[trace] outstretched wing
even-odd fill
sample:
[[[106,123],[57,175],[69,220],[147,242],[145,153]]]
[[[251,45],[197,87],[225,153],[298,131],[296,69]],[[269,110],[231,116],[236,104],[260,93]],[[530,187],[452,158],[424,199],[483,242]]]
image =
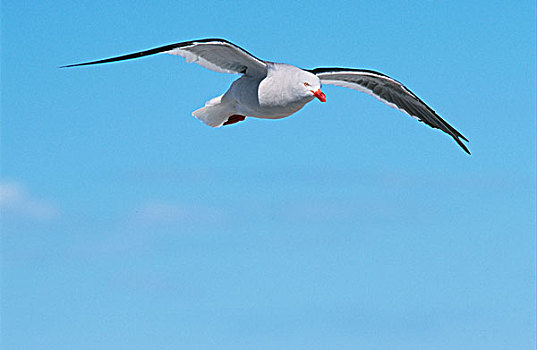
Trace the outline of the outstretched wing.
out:
[[[441,130],[450,135],[460,146],[466,152],[470,154],[469,150],[461,140],[468,141],[463,135],[450,125],[413,93],[401,83],[381,73],[375,71],[345,68],[317,68],[309,71],[318,76],[322,83],[350,88],[370,95],[390,106],[400,110],[405,113],[430,126]]]
[[[127,60],[162,53],[166,53],[185,57],[188,63],[194,62],[208,69],[222,73],[229,73],[253,75],[265,75],[267,70],[265,62],[252,55],[245,50],[224,39],[213,38],[215,39],[205,39],[176,43],[126,55],[88,62],[63,66],[59,68],[62,68],[98,64]]]

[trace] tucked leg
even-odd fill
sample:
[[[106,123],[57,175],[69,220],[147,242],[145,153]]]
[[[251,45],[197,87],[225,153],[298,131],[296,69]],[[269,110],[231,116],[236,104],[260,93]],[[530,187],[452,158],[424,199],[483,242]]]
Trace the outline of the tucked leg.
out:
[[[228,125],[232,124],[245,120],[246,117],[241,115],[233,115],[229,117],[227,121],[222,124],[224,125]]]

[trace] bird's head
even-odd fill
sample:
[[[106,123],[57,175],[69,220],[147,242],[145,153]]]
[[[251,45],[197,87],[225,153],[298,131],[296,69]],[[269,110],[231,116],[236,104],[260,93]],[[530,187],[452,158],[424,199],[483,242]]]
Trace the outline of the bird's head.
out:
[[[309,72],[303,71],[303,74],[301,74],[299,81],[300,86],[299,87],[305,96],[306,97],[313,97],[318,98],[322,102],[326,102],[326,98],[325,94],[321,90],[321,81],[316,75]]]

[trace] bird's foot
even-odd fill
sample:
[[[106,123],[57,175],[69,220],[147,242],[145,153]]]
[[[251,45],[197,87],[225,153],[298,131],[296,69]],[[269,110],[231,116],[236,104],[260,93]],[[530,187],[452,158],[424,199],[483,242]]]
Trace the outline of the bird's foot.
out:
[[[224,125],[228,125],[232,124],[245,120],[246,117],[241,115],[233,115],[229,117],[227,121],[222,124]]]

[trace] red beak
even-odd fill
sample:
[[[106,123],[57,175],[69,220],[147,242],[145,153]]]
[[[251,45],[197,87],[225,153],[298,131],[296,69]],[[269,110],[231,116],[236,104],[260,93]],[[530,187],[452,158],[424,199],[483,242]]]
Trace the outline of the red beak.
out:
[[[312,90],[313,95],[317,98],[322,102],[326,102],[326,97],[324,93],[319,89],[315,92]]]

